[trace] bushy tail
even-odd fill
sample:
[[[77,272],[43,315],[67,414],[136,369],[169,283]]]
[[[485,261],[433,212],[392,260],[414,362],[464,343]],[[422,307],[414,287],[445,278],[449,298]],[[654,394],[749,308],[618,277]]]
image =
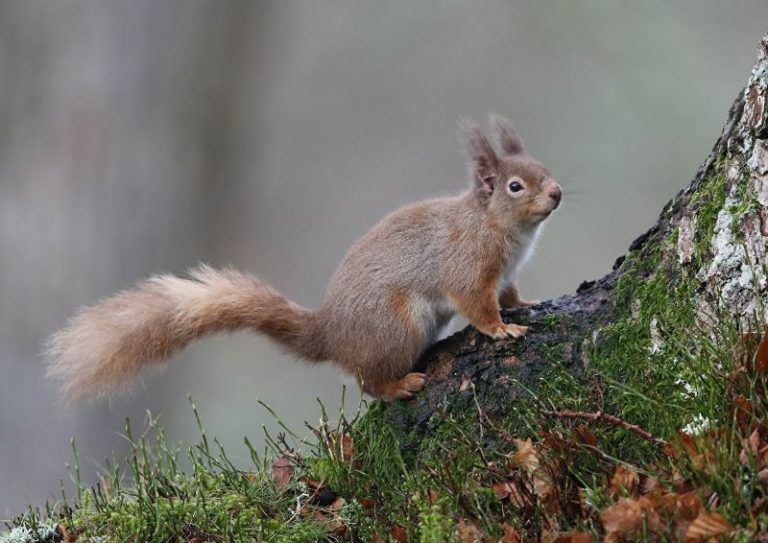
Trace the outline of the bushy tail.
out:
[[[164,361],[191,342],[208,334],[246,329],[254,329],[265,334],[293,353],[305,359],[318,361],[324,359],[321,333],[312,312],[288,300],[254,276],[229,269],[218,271],[205,265],[190,272],[188,280],[169,275],[156,276],[80,312],[71,319],[67,326],[51,337],[48,374],[62,382],[65,402],[72,403],[85,397],[110,395],[128,388],[144,370]]]

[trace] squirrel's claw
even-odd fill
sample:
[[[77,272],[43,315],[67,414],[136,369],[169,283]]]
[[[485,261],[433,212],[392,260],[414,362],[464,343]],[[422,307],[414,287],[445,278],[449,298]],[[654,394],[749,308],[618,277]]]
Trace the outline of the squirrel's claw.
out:
[[[496,326],[488,332],[482,332],[495,339],[521,338],[527,333],[529,328],[526,326],[514,324],[503,324],[503,323]]]
[[[508,337],[516,338],[520,338],[526,335],[529,329],[527,326],[520,325],[514,324],[506,324],[505,327]]]
[[[425,384],[426,376],[424,373],[412,372],[407,374],[399,380],[390,382],[380,386],[378,394],[373,394],[385,401],[390,402],[398,400],[404,400],[413,398],[416,393],[422,390]]]

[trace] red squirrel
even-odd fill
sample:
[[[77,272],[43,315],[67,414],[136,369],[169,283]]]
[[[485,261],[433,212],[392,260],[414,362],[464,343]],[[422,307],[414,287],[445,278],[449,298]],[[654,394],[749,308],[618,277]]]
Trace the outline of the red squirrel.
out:
[[[543,223],[560,204],[563,192],[546,167],[529,156],[512,124],[501,116],[491,115],[490,124],[500,151],[498,155],[480,127],[469,122],[461,122],[460,137],[469,159],[470,187],[458,196],[431,199],[407,205],[386,216],[350,248],[331,280],[322,306],[315,312],[290,301],[257,277],[228,268],[219,271],[204,265],[190,271],[188,278],[159,274],[79,312],[51,338],[48,374],[62,382],[64,398],[71,402],[87,397],[108,395],[123,390],[146,369],[165,361],[192,341],[213,333],[248,329],[262,333],[293,354],[309,362],[331,361],[360,380],[364,391],[386,401],[410,398],[424,387],[426,375],[412,371],[414,364],[456,312],[464,316],[477,330],[495,339],[522,338],[528,327],[501,322],[499,308],[532,305],[520,297],[515,281],[517,272],[529,255]]]

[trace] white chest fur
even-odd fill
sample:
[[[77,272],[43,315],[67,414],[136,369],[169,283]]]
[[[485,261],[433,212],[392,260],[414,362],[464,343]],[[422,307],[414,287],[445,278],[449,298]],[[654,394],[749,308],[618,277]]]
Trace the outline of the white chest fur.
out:
[[[514,240],[510,246],[510,254],[503,273],[500,284],[500,288],[503,288],[513,281],[521,268],[529,259],[535,250],[535,247],[542,229],[542,224],[528,231],[518,233]]]

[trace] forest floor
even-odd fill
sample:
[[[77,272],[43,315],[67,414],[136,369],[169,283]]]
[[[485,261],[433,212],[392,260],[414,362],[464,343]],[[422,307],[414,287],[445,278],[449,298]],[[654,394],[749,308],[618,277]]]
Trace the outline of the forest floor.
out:
[[[219,443],[200,428],[201,440],[189,446],[170,446],[157,422],[149,416],[138,438],[129,426],[125,432],[133,447],[129,457],[112,465],[99,484],[90,489],[80,485],[77,452],[71,472],[77,491],[43,510],[31,510],[13,520],[1,543],[63,542],[376,541],[418,542],[535,541],[768,541],[768,427],[766,389],[768,382],[768,336],[746,335],[724,325],[717,336],[693,329],[675,345],[666,344],[680,362],[673,368],[659,369],[652,346],[636,353],[632,360],[605,362],[579,378],[555,365],[542,383],[503,420],[487,415],[478,405],[462,414],[435,415],[417,444],[406,428],[393,424],[389,406],[376,402],[349,418],[340,413],[333,422],[323,409],[320,424],[312,427],[313,440],[303,439],[290,430],[268,439],[268,451],[259,453],[244,439],[253,462],[249,468],[235,467]],[[472,398],[472,383],[463,392]],[[599,409],[609,404],[622,408]]]

